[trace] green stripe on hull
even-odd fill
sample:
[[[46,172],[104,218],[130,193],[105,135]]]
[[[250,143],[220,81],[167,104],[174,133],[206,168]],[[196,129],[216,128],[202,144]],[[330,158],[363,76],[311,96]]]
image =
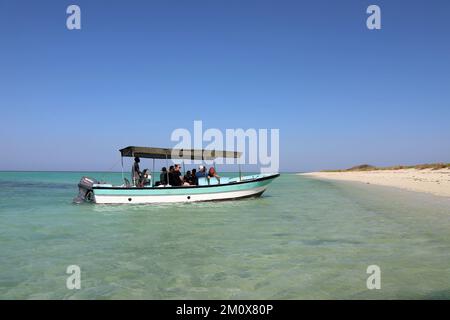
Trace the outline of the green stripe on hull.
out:
[[[244,183],[230,184],[217,186],[207,187],[200,187],[174,188],[168,187],[141,189],[118,189],[108,188],[94,189],[94,195],[127,196],[158,195],[182,195],[205,194],[210,194],[214,193],[238,191],[246,190],[265,186],[272,182],[273,179],[268,179],[266,180]]]

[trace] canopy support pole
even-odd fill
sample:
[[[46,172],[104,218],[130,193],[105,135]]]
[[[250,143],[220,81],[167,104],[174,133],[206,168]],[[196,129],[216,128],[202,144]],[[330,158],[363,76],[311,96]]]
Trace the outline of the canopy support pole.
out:
[[[154,178],[155,164],[155,160],[153,157],[152,161],[153,160],[152,170],[151,181],[151,186],[154,187]]]
[[[183,170],[183,176],[187,175],[186,174],[185,163],[183,158],[182,162]]]
[[[122,179],[122,183],[124,183],[124,173],[123,160],[123,156],[121,156],[121,169]]]
[[[217,175],[217,170],[215,160],[213,160],[213,167]],[[209,177],[209,170],[207,174],[208,176]],[[218,182],[219,184],[219,181],[216,177],[216,179]],[[209,179],[208,177],[208,181],[210,181],[210,177]]]
[[[242,181],[241,164],[239,162],[239,181]]]
[[[168,158],[166,153],[166,170],[167,182],[166,180],[167,184],[168,186],[169,184],[169,171]]]

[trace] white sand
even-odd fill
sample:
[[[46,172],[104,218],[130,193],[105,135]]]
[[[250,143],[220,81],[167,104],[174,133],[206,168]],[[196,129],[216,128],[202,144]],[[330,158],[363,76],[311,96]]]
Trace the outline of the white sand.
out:
[[[321,179],[325,179],[351,181],[355,181],[370,184],[394,187],[420,192],[430,193],[436,195],[450,197],[450,169],[441,169],[437,170],[427,169],[420,170],[416,169],[402,169],[400,170],[385,170],[363,171],[339,172],[319,172],[305,173],[299,174]]]

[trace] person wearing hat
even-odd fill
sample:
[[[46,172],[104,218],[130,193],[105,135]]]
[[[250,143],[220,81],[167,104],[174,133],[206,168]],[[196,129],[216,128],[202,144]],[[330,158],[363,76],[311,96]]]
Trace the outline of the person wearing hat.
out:
[[[199,170],[200,171],[196,172],[196,177],[199,178],[206,177],[206,168],[202,165],[199,166]]]
[[[140,159],[139,157],[135,157],[135,161],[132,167],[132,172],[131,176],[133,183],[134,186],[138,186],[141,176],[141,172],[139,167]]]

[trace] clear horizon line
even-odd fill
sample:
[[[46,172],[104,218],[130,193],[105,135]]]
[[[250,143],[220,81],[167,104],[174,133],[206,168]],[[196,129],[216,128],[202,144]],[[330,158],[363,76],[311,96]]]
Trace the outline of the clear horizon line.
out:
[[[95,170],[0,170],[0,172],[56,172],[77,173],[88,172],[97,173],[122,173],[122,171],[115,171]],[[303,173],[308,171],[278,171],[278,173]],[[234,173],[239,171],[219,171],[221,172],[230,173]],[[159,172],[159,170],[155,170],[154,172]],[[250,172],[258,172],[256,171],[247,171]],[[192,170],[187,170],[190,171]]]

